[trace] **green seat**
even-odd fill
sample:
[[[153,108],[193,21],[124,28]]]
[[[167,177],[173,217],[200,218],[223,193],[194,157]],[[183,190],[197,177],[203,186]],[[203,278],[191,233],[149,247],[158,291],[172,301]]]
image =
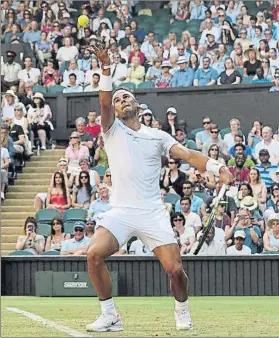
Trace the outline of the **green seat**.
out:
[[[72,208],[74,209],[69,209],[64,213],[63,222],[68,221],[84,221],[87,216],[87,210],[79,208]]]
[[[192,140],[187,140],[187,141],[186,145],[188,149],[194,150],[198,150],[197,149],[196,143]]]
[[[241,76],[243,76],[243,68],[241,67],[235,67],[235,70],[238,71]]]
[[[171,193],[168,193],[166,194],[165,203],[172,203],[170,204],[175,205],[178,200],[180,200],[181,196],[180,198],[180,195]]]
[[[55,85],[48,88],[49,93],[62,93],[65,88],[66,87],[64,87],[60,85]]]
[[[167,17],[171,17],[170,9],[166,8],[161,8],[155,11],[154,12],[154,16],[159,17],[163,16]]]
[[[53,256],[51,255],[55,256],[59,256],[60,254],[60,252],[55,250],[50,250],[48,251],[43,252],[42,251],[41,256]]]
[[[206,193],[197,191],[198,192],[194,192],[194,195],[203,199],[204,203],[207,199],[208,200],[209,197]]]
[[[128,88],[134,90],[136,89],[136,84],[132,82],[125,82],[121,83],[118,87],[119,88]]]
[[[223,128],[220,132],[220,134],[223,140],[224,138],[225,135],[230,133],[231,131],[231,129],[229,128]]]
[[[101,177],[102,177],[106,174],[105,173],[108,168],[108,166],[98,165],[92,168],[91,169],[96,171],[99,175]]]
[[[64,232],[67,234],[73,235],[73,231],[74,223],[76,222],[72,221],[68,221],[63,223],[64,227]]]
[[[27,250],[15,250],[17,251],[13,251],[8,254],[8,256],[35,256],[35,254]]]
[[[143,88],[142,89],[146,88],[147,89],[154,88],[155,86],[154,82],[150,81],[146,81],[141,83],[136,87],[139,89]]]
[[[253,81],[254,76],[247,76],[249,77],[244,77],[242,78],[242,82],[240,83],[245,84],[251,84],[252,79]]]
[[[204,131],[204,128],[197,128],[193,130],[192,130],[190,135],[190,139],[194,140],[194,142],[196,138],[196,134],[199,132]]]
[[[33,93],[39,92],[43,94],[47,93],[47,88],[43,87],[45,86],[39,85],[34,85],[32,89]]]
[[[35,217],[38,224],[40,223],[45,224],[51,224],[52,221],[54,217],[60,217],[61,219],[61,214],[58,210],[54,209],[42,209],[44,210],[40,210],[36,213]]]
[[[37,233],[44,236],[45,237],[47,237],[51,235],[51,226],[48,224],[40,223],[39,222],[38,227]]]

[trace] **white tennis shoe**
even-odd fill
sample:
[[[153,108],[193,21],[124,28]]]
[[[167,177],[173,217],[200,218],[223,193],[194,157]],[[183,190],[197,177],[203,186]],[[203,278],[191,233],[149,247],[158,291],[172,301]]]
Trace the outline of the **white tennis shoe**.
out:
[[[122,322],[120,317],[118,314],[116,315],[108,313],[104,314],[102,314],[98,317],[97,317],[96,321],[90,324],[86,325],[86,330],[92,332],[92,331],[103,332],[111,332],[122,331],[124,330]]]
[[[182,310],[173,312],[175,313],[176,327],[177,330],[186,330],[193,329],[193,323],[191,319],[190,313],[188,309],[184,309]]]

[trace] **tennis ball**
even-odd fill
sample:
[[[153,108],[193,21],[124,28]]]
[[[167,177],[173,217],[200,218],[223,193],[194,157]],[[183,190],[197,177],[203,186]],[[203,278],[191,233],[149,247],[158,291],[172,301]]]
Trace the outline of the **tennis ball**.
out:
[[[83,27],[86,27],[88,25],[89,21],[88,17],[86,15],[83,15],[79,16],[78,20],[78,24]]]

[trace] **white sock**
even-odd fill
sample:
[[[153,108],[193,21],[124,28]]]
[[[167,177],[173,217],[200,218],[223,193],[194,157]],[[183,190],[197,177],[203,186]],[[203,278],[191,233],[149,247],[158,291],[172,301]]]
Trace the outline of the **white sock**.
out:
[[[108,313],[112,314],[117,315],[114,302],[113,298],[111,298],[109,299],[104,301],[100,301],[101,309],[102,313]]]
[[[188,298],[187,300],[183,302],[178,302],[180,301],[175,300],[175,311],[179,312],[183,310],[189,311],[188,310]]]

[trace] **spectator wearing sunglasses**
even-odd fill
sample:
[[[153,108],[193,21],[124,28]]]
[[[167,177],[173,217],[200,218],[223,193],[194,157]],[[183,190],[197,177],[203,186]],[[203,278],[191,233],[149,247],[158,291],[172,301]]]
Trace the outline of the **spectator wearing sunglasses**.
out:
[[[74,187],[73,191],[72,202],[72,206],[75,208],[89,209],[90,204],[94,199],[94,191],[91,185],[90,184],[90,177],[88,171],[81,171],[78,178],[78,185]]]
[[[68,234],[64,233],[64,229],[63,222],[60,218],[56,217],[54,217],[51,223],[51,234],[52,235],[48,236],[45,248],[45,252],[46,251],[54,250],[60,252],[61,250],[63,240],[64,241],[71,238],[72,237]]]
[[[180,244],[181,245],[180,250],[180,254],[183,255],[189,253],[195,241],[195,232],[193,228],[188,226],[185,226],[185,218],[183,214],[178,212],[175,212],[171,217],[171,223],[173,230],[179,234]]]
[[[210,118],[208,117],[204,117],[202,122],[204,130],[197,133],[195,138],[196,142],[197,149],[200,150],[202,149],[203,144],[209,141],[211,137],[210,130],[211,124],[212,122]]]
[[[62,245],[60,254],[63,255],[85,255],[87,251],[88,246],[90,242],[90,238],[89,238],[85,236],[85,226],[84,222],[78,221],[79,222],[75,222],[73,229],[74,237],[71,239],[66,240],[62,242]]]
[[[195,187],[195,183],[189,181],[185,181],[183,184],[183,197],[190,198],[191,202],[191,204],[190,211],[197,214],[200,214],[202,205],[204,204],[203,199],[195,195],[194,196]],[[175,205],[175,212],[181,212],[181,207],[180,200],[178,200]]]
[[[103,178],[103,183],[109,190],[110,191],[111,191],[112,183],[111,176],[111,172],[109,168],[108,168],[105,173],[104,177]]]
[[[171,158],[168,162],[168,166],[165,171],[163,178],[163,186],[168,189],[171,193],[175,193],[181,196],[183,195],[183,188],[182,190],[183,184],[187,178],[185,173],[179,170],[180,164],[180,160]]]
[[[208,154],[209,147],[213,144],[217,144],[219,147],[220,151],[220,155],[225,158],[228,157],[230,157],[228,151],[228,147],[225,141],[223,141],[219,135],[220,130],[217,124],[211,124],[210,131],[210,140],[203,144],[202,148],[202,152],[205,154]]]

